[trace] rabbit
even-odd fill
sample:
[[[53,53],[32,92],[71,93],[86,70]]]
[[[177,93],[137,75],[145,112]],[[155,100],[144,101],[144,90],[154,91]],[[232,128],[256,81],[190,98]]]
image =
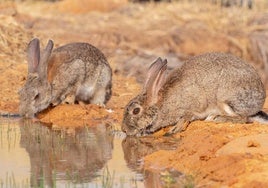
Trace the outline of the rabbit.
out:
[[[157,59],[150,67],[141,93],[131,100],[125,107],[121,130],[128,135],[142,136],[153,133],[164,127],[172,126],[166,134],[168,135],[185,130],[190,122],[196,120],[203,120],[219,122],[239,122],[244,123],[254,121],[268,123],[268,115],[261,110],[264,104],[266,95],[264,86],[258,74],[254,68],[239,58],[231,54],[216,52],[212,52],[196,56],[188,59],[182,66],[171,71],[169,75],[166,74],[167,64],[167,60]]]
[[[45,49],[40,53],[40,43],[38,38],[34,38],[28,45],[28,73],[25,85],[20,89],[19,94],[20,101],[19,108],[19,112],[21,116],[30,118],[34,117],[37,113],[51,106],[55,106],[61,103],[68,103],[70,104],[82,102],[86,104],[90,103],[104,106],[111,97],[112,89],[112,70],[103,53],[95,47],[87,43],[71,43],[57,48],[52,51],[54,45],[52,40],[49,40]]]

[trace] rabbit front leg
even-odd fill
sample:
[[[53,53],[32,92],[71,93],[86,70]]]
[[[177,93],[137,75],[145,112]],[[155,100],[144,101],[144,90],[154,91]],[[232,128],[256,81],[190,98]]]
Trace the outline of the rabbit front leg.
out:
[[[74,104],[75,102],[75,93],[73,89],[74,85],[69,82],[62,82],[62,84],[58,84],[58,82],[52,84],[52,98],[51,103],[53,106],[57,106],[57,105],[62,103],[69,104]]]
[[[68,95],[64,98],[66,99],[63,99],[62,103],[67,104],[75,104],[75,95],[71,94]]]
[[[168,136],[173,134],[176,133],[186,130],[186,129],[190,123],[190,121],[183,119],[185,118],[180,118],[175,125],[170,128],[166,134],[165,132],[165,136]]]

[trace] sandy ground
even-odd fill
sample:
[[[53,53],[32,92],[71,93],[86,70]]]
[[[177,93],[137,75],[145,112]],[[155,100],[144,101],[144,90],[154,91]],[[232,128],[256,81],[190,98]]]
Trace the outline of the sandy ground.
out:
[[[70,42],[83,41],[91,43],[103,51],[107,57],[114,71],[113,78],[113,95],[105,108],[94,105],[61,105],[38,114],[40,121],[59,127],[69,127],[102,124],[111,125],[119,130],[122,119],[124,107],[130,99],[138,93],[141,87],[136,80],[135,75],[128,74],[133,68],[124,74],[124,63],[131,57],[141,57],[167,56],[171,53],[176,54],[182,59],[188,56],[209,51],[218,51],[231,52],[251,62],[250,56],[247,50],[249,43],[247,37],[252,28],[248,25],[249,21],[259,14],[260,10],[256,8],[252,11],[237,8],[223,9],[208,4],[202,5],[185,3],[165,4],[131,5],[123,1],[115,1],[110,8],[100,3],[98,7],[79,8],[79,4],[72,5],[69,0],[58,3],[24,3],[18,4],[6,3],[0,5],[1,31],[0,78],[1,82],[0,95],[0,113],[17,113],[19,101],[17,92],[24,83],[27,75],[27,68],[25,50],[28,42],[34,37],[40,37],[43,46],[49,38],[53,39],[57,46]],[[179,171],[192,176],[197,187],[268,187],[268,127],[257,123],[251,124],[233,124],[229,123],[219,124],[197,121],[190,124],[186,130],[173,136],[178,141],[176,150],[169,151],[161,150],[143,154],[145,167],[156,170],[162,170],[166,168],[174,168]],[[156,143],[162,142],[164,129],[152,136]],[[255,63],[256,68],[262,73],[262,65]],[[148,150],[147,146],[140,144],[141,149]],[[268,109],[268,102],[266,102],[264,111]]]

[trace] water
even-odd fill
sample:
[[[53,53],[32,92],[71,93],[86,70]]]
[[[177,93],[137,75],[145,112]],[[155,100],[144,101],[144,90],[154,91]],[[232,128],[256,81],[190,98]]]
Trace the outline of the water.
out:
[[[115,135],[103,125],[81,128],[58,129],[27,121],[23,121],[19,119],[1,119],[0,120],[0,187],[101,187],[130,187],[155,187],[156,183],[161,187],[168,184],[168,187],[177,187],[184,175],[171,169],[162,169],[162,171],[154,172],[144,170],[142,158],[146,155],[160,149],[173,149],[177,147],[178,141],[171,139],[165,140],[155,144],[152,138],[123,138]]]

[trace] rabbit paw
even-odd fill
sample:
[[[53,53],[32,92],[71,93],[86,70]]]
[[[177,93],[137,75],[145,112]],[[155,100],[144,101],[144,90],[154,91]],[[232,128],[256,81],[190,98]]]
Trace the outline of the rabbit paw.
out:
[[[102,107],[105,107],[104,100],[103,96],[94,96],[94,97],[90,102],[91,104],[95,104]]]
[[[75,96],[73,95],[68,95],[63,101],[62,103],[65,104],[74,104],[75,102]]]
[[[170,130],[166,133],[165,134],[164,136],[168,136],[182,131],[186,130],[186,129],[188,126],[190,122],[189,121],[181,120],[178,122],[173,126],[171,127],[173,128],[169,129]]]
[[[99,89],[95,92],[93,97],[91,98],[90,103],[98,105],[102,107],[105,107],[104,100],[105,102],[105,94],[106,94],[103,88]]]
[[[103,103],[97,103],[96,105],[100,106],[101,107],[105,108],[107,106]]]

